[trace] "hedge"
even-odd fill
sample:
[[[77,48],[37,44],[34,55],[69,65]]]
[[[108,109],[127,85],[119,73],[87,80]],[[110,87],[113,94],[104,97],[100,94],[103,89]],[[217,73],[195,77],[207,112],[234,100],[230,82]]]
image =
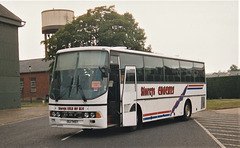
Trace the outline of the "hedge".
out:
[[[236,98],[240,98],[240,76],[227,76],[223,77],[219,77],[207,78],[207,98],[212,99],[224,98],[225,99]]]

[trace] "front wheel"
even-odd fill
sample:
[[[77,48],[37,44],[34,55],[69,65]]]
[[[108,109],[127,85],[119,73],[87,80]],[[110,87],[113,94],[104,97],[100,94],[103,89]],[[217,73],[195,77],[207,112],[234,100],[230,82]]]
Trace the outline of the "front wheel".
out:
[[[135,126],[129,127],[130,132],[131,131],[134,131],[138,129],[142,128],[142,115],[140,111],[138,109],[137,112],[137,117],[136,118],[137,122],[137,126]]]
[[[190,101],[188,101],[185,103],[184,110],[184,115],[180,118],[184,121],[188,121],[190,119],[192,111],[191,113],[191,106]]]

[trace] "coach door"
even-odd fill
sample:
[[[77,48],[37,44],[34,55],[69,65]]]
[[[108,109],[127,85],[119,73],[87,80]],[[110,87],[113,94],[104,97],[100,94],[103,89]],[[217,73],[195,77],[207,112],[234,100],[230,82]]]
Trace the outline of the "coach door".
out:
[[[134,66],[126,66],[125,69],[125,71],[122,95],[122,118],[123,116],[122,120],[123,126],[136,126],[137,122],[137,118],[136,101],[137,91],[136,84],[136,67]]]

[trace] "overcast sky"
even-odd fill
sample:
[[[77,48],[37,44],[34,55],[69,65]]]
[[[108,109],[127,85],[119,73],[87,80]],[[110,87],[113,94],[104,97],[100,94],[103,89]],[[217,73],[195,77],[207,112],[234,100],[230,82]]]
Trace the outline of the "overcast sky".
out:
[[[121,14],[127,12],[131,13],[139,24],[140,27],[144,29],[147,37],[146,45],[151,44],[153,52],[168,56],[176,56],[181,58],[204,61],[206,65],[206,72],[209,73],[228,70],[232,64],[239,65],[239,61],[238,22],[239,18],[238,1],[165,1],[101,1],[96,1],[44,1],[33,2],[29,1],[0,1],[0,3],[24,21],[26,21],[26,25],[19,28],[19,52],[20,60],[39,58],[44,58],[44,46],[39,43],[45,38],[41,31],[41,12],[50,9],[69,9],[74,11],[75,16],[79,16],[87,12],[88,9],[93,9],[96,7],[105,5],[107,6],[114,5],[117,12]]]

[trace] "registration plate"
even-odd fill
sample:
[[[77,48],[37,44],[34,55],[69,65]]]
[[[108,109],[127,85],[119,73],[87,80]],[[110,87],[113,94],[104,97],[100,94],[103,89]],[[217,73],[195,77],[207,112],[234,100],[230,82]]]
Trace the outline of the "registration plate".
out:
[[[67,120],[67,123],[74,123],[74,124],[78,123],[78,120]]]

